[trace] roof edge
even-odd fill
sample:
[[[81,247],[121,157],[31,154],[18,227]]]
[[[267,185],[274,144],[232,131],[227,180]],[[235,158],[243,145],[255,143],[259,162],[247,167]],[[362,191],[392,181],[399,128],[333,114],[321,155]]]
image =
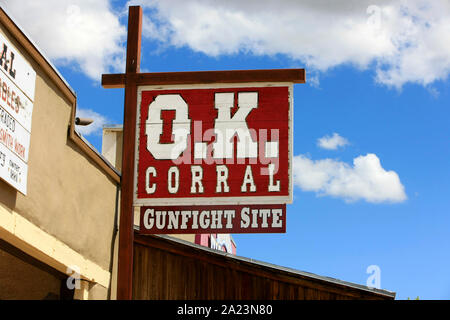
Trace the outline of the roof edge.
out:
[[[316,274],[298,270],[273,264],[245,257],[239,256],[205,247],[188,241],[162,234],[155,235],[150,235],[150,236],[162,239],[184,245],[213,254],[223,256],[229,259],[236,260],[242,262],[253,264],[263,267],[292,274],[311,278],[315,280],[322,281],[338,285],[349,287],[353,289],[365,291],[372,294],[375,294],[395,299],[396,294],[395,292],[383,289],[371,288],[367,286],[333,278],[324,276],[316,275]],[[135,232],[139,230],[135,227]]]

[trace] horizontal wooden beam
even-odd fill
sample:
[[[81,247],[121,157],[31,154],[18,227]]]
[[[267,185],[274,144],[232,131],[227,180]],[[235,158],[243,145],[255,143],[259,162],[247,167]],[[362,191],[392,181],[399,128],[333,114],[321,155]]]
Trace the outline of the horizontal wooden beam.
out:
[[[126,79],[126,75],[124,74],[103,74],[102,77],[102,87],[105,88],[124,88],[125,86]]]
[[[305,69],[269,69],[265,70],[243,70],[221,71],[205,71],[183,72],[168,72],[148,73],[126,74],[102,74],[102,86],[105,88],[124,88],[127,80],[134,78],[138,86],[147,85],[171,85],[194,84],[229,83],[274,82],[305,83]]]

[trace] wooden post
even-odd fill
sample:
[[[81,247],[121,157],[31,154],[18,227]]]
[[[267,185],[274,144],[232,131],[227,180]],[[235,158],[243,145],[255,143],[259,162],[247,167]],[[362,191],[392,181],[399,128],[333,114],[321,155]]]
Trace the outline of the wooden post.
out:
[[[136,124],[137,87],[134,75],[140,71],[141,32],[142,20],[142,9],[138,6],[131,6],[129,9],[127,45],[126,75],[131,75],[126,79],[125,90],[125,100],[123,130],[123,151],[122,160],[121,193],[120,218],[119,235],[118,272],[117,295],[117,299],[124,300],[132,300],[133,256],[134,221],[133,192],[135,144]]]

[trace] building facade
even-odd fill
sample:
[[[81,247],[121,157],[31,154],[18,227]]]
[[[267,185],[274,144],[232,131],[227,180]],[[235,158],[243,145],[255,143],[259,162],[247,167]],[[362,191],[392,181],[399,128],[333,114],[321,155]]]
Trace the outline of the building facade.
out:
[[[16,148],[10,144],[6,138],[2,140],[0,149],[4,162],[0,164],[5,168],[0,177],[0,299],[52,299],[69,297],[103,299],[110,298],[112,259],[117,211],[118,184],[120,180],[118,172],[75,131],[74,120],[76,101],[75,93],[41,52],[3,9],[0,9],[0,32],[1,46],[4,50],[3,65],[0,69],[1,89],[2,134],[20,142],[23,135],[19,131],[24,122],[14,107],[31,109],[28,144],[24,144],[27,158],[15,160]],[[29,82],[24,84],[20,77],[24,72],[36,74]],[[12,170],[16,170],[22,185],[14,185],[11,180]],[[68,281],[74,283],[73,290],[66,291]],[[8,60],[10,71],[4,68]]]

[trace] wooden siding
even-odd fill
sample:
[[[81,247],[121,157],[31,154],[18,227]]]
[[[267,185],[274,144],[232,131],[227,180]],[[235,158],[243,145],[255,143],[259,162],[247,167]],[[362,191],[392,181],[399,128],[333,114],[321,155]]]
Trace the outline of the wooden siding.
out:
[[[392,297],[348,286],[267,267],[252,263],[235,259],[208,251],[158,238],[153,236],[140,236],[136,235],[134,247],[133,292],[133,299],[157,300],[161,299],[168,300],[176,299],[195,300],[220,300],[224,299],[237,300],[273,300],[324,300],[347,299],[392,299]]]

